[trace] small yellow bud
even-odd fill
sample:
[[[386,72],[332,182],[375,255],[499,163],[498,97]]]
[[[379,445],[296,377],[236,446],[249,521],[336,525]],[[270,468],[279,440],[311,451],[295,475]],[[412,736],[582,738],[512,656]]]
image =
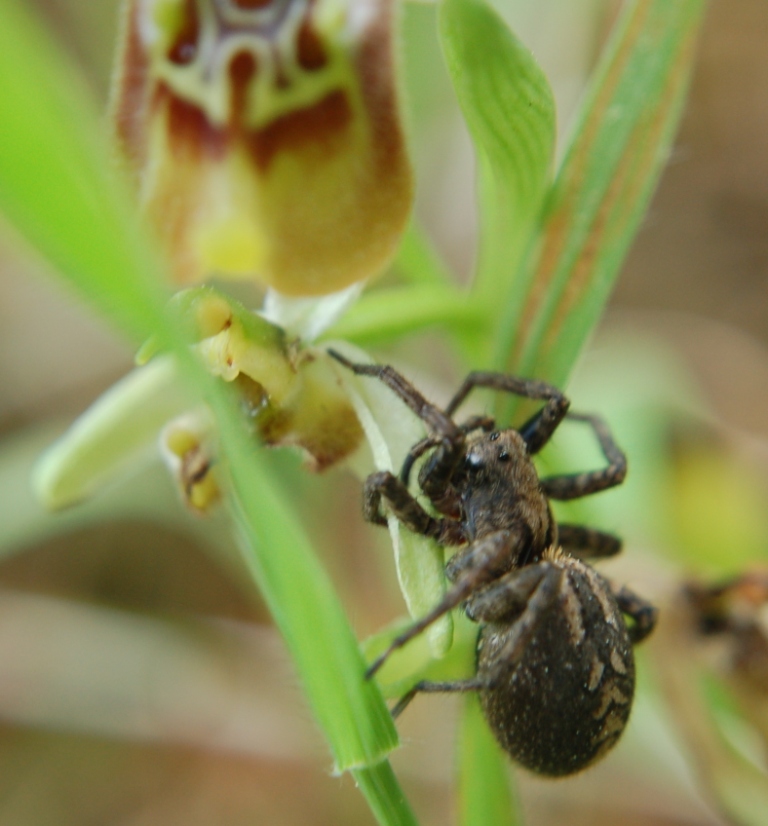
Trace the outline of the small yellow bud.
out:
[[[202,514],[209,512],[221,500],[221,492],[215,477],[215,462],[214,451],[211,444],[213,440],[211,424],[204,414],[188,413],[168,423],[162,432],[160,440],[161,452],[166,465],[175,479],[183,500],[192,510]]]

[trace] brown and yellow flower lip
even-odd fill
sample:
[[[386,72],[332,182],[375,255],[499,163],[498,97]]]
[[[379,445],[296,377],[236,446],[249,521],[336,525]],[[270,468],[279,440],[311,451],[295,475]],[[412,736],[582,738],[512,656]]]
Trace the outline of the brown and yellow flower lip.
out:
[[[174,280],[180,284],[196,283],[214,274],[253,278],[287,295],[324,295],[379,273],[392,255],[409,216],[413,186],[396,96],[391,0],[127,0],[122,52],[115,82],[112,114],[118,145],[135,182],[142,211],[167,251]]]

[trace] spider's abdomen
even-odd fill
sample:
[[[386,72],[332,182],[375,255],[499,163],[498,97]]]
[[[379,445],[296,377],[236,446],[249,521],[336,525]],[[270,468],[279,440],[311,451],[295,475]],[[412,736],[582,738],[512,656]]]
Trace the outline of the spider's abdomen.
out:
[[[487,721],[503,748],[520,764],[537,773],[552,776],[566,775],[582,770],[602,756],[616,743],[628,720],[634,691],[635,675],[632,649],[623,618],[604,580],[591,569],[573,558],[550,563],[564,569],[560,590],[556,603],[545,613],[518,661],[505,668],[498,662],[509,652],[503,649],[515,633],[515,623],[491,623],[482,627],[478,645],[478,677],[496,676],[495,687],[480,691],[480,699]]]

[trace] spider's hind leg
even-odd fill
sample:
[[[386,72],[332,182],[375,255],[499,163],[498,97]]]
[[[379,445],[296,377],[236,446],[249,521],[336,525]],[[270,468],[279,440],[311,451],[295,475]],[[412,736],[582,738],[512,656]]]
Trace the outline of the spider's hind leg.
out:
[[[618,591],[612,590],[615,599],[621,611],[633,619],[635,623],[628,630],[629,637],[632,643],[636,644],[644,640],[654,629],[658,616],[658,609],[626,587],[622,587]]]
[[[419,681],[404,695],[400,699],[391,710],[392,717],[397,718],[405,709],[418,693],[463,693],[480,690],[486,687],[484,683],[476,678],[472,678],[464,680],[448,681],[443,682]]]
[[[622,547],[622,540],[612,534],[584,526],[564,523],[558,523],[558,543],[567,551],[579,559],[593,559],[610,557],[619,553]]]

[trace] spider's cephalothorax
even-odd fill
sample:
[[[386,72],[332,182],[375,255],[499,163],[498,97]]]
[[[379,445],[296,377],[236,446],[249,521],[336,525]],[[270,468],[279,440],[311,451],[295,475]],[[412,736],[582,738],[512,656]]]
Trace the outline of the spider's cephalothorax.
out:
[[[565,500],[588,495],[622,483],[627,461],[602,420],[592,415],[568,413],[569,400],[550,384],[494,373],[472,372],[444,410],[432,405],[392,367],[352,363],[332,350],[331,355],[358,375],[375,376],[393,390],[426,424],[430,434],[411,449],[398,476],[384,470],[370,475],[364,486],[364,515],[371,523],[386,524],[381,503],[410,530],[431,537],[443,545],[460,547],[445,569],[452,586],[438,605],[394,640],[367,672],[371,677],[392,653],[445,613],[463,602],[469,618],[481,624],[475,678],[449,682],[419,681],[398,703],[392,713],[398,715],[418,692],[477,691],[486,718],[502,747],[519,763],[543,775],[558,776],[582,770],[608,751],[621,735],[630,712],[635,680],[632,646],[653,630],[656,609],[626,589],[616,590],[583,560],[617,554],[622,544],[615,536],[581,526],[555,523],[548,500]],[[539,479],[531,458],[546,444],[564,417],[591,425],[609,464],[602,470]],[[486,387],[546,402],[540,411],[518,429],[497,430],[491,417],[475,416],[459,426],[452,418],[455,411],[474,387]],[[414,461],[427,454],[417,479],[435,514],[426,511],[407,488]],[[628,628],[624,613],[634,621]]]

